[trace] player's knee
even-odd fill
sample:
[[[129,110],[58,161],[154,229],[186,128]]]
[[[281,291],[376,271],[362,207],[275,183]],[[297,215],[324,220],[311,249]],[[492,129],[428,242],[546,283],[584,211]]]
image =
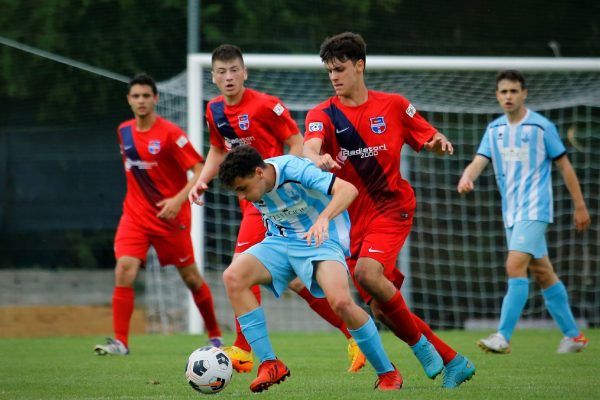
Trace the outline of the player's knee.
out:
[[[348,315],[351,311],[354,305],[352,299],[348,296],[337,296],[328,300],[331,307],[336,314],[340,316]]]
[[[129,257],[124,259],[119,259],[115,268],[115,281],[117,286],[131,287],[136,279],[137,273],[139,266],[134,260],[129,260]]]
[[[289,288],[293,291],[297,293],[298,293],[304,288],[304,284],[297,278],[293,279],[288,285]]]
[[[223,283],[228,293],[236,293],[245,288],[244,281],[241,275],[237,270],[237,269],[230,266],[223,273]]]
[[[374,270],[369,268],[361,268],[357,267],[354,275],[357,282],[366,290],[370,292],[371,288],[375,287],[380,277],[376,274]]]

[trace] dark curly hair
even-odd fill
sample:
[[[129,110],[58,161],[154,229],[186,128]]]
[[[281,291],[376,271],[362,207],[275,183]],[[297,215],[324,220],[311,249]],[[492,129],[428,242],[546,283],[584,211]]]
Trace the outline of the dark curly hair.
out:
[[[366,50],[367,46],[364,40],[360,34],[349,32],[344,32],[331,37],[327,37],[320,47],[320,58],[325,63],[330,62],[336,59],[342,62],[350,60],[355,64],[359,60],[366,61]]]
[[[232,188],[234,180],[237,178],[243,178],[250,177],[254,175],[257,167],[265,168],[266,164],[257,150],[252,147],[245,145],[242,145],[235,147],[229,152],[220,166],[219,171],[219,178],[222,184],[227,187]]]

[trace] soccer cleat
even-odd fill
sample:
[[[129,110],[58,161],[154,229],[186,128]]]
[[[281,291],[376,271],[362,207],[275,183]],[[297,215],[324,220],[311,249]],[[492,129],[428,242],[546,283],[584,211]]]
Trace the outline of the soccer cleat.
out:
[[[444,367],[443,360],[437,351],[424,335],[422,335],[419,341],[414,345],[410,347],[421,364],[427,376],[431,379],[433,379],[441,373]]]
[[[475,373],[475,367],[471,361],[465,357],[459,354],[457,354],[444,368],[443,382],[442,387],[445,388],[455,388],[472,378]]]
[[[95,346],[94,351],[97,355],[129,355],[129,349],[120,341],[116,339],[108,338],[106,340],[106,344],[100,344]]]
[[[484,339],[480,339],[478,342],[479,347],[486,352],[501,354],[506,354],[510,353],[510,347],[509,342],[505,339],[503,335],[499,333],[494,333]]]
[[[208,340],[208,345],[211,346],[219,348],[222,348],[223,346],[223,342],[222,337],[218,336],[213,336],[215,337],[210,337]]]
[[[560,354],[580,352],[587,347],[588,343],[588,339],[581,332],[580,335],[576,337],[565,337],[561,340],[558,348],[556,352]]]
[[[253,367],[253,360],[252,353],[244,350],[236,346],[230,346],[222,348],[229,357],[231,359],[233,368],[239,373],[246,373],[251,371]]]
[[[284,363],[277,359],[275,360],[267,360],[261,363],[258,369],[257,377],[250,383],[250,390],[253,392],[261,392],[268,389],[271,385],[278,384],[286,379],[285,378],[291,376],[290,371]]]
[[[350,366],[347,372],[357,372],[365,366],[366,360],[365,356],[360,349],[356,342],[354,338],[351,338],[347,341],[349,342],[348,347],[348,358],[350,362]]]
[[[383,391],[401,390],[403,383],[403,379],[396,367],[392,365],[394,370],[379,375],[374,388]]]

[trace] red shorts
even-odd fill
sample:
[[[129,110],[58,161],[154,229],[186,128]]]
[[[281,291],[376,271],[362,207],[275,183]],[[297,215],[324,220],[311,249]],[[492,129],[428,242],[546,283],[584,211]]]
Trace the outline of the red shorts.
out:
[[[239,230],[235,249],[235,253],[241,253],[256,244],[262,241],[265,237],[266,229],[264,225],[261,213],[252,203],[245,201],[240,201],[240,205],[242,213],[242,218]]]
[[[378,216],[368,220],[368,224],[360,226],[360,224],[351,228],[351,257],[347,261],[350,272],[355,285],[361,297],[367,304],[372,300],[372,296],[365,291],[355,280],[354,273],[358,258],[367,257],[375,260],[382,264],[384,269],[384,276],[394,284],[399,290],[403,282],[404,276],[397,267],[397,258],[412,228],[413,213],[407,213],[406,218],[396,219],[392,219],[382,216]]]
[[[195,260],[190,232],[189,228],[181,230],[175,230],[170,234],[164,234],[150,233],[124,213],[119,223],[115,237],[114,246],[115,256],[117,260],[124,256],[128,256],[140,259],[144,264],[150,246],[153,246],[157,254],[158,259],[161,266],[172,265],[179,267],[185,267],[194,264]]]

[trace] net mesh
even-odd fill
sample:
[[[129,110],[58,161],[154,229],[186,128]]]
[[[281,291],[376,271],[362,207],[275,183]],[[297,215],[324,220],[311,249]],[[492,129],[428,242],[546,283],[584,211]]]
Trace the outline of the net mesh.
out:
[[[463,170],[473,157],[486,124],[498,115],[499,109],[494,95],[495,71],[419,71],[369,70],[367,65],[366,81],[370,89],[400,93],[407,97],[429,121],[452,140],[456,151],[454,156],[441,158],[423,152],[418,154],[409,149],[403,151],[403,174],[414,187],[418,204],[412,232],[400,258],[401,269],[408,275],[402,290],[412,309],[435,328],[495,328],[507,282],[504,267],[506,252],[500,202],[491,167],[482,174],[473,193],[463,198],[456,193],[456,186]],[[593,222],[591,229],[584,234],[576,234],[573,227],[571,198],[557,170],[553,172],[555,220],[548,233],[549,254],[555,268],[567,287],[575,316],[583,324],[600,325],[599,219],[600,163],[596,150],[600,145],[600,72],[530,71],[526,73],[529,91],[528,106],[548,117],[556,123],[578,176]],[[232,314],[223,290],[220,274],[229,263],[234,247],[240,215],[236,198],[220,188],[219,183],[214,181],[206,199],[203,254],[207,277],[213,290],[220,321],[225,328],[232,326]],[[327,75],[323,70],[262,68],[250,68],[247,86],[278,96],[291,111],[303,132],[305,112],[332,94]],[[293,293],[279,300],[262,291],[271,330],[332,330]],[[187,76],[183,73],[159,85],[160,92],[159,113],[182,126],[187,127],[186,97]],[[531,282],[528,303],[519,326],[551,324],[538,286]],[[204,103],[219,93],[211,82],[210,72],[205,69],[202,75]],[[202,152],[207,154],[208,144],[205,136]],[[192,118],[202,118],[200,112]]]

